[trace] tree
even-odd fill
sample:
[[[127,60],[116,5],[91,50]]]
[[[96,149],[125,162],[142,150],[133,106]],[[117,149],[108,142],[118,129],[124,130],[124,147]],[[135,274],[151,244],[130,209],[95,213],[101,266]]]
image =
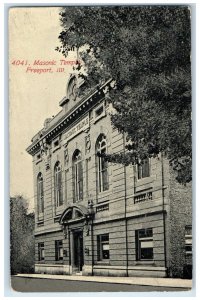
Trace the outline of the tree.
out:
[[[27,208],[28,206],[26,200],[21,196],[17,196],[10,199],[10,254],[11,274],[21,273],[25,273],[33,272],[34,260],[34,213],[28,213]]]
[[[107,156],[107,160],[128,164],[135,164],[147,157],[155,156],[160,152],[164,153],[177,172],[177,180],[182,183],[190,182],[192,177],[191,164],[192,157],[191,140],[191,66],[190,55],[191,47],[190,24],[190,7],[181,6],[103,6],[101,7],[71,7],[63,8],[60,13],[63,30],[60,34],[59,39],[62,46],[55,48],[66,57],[71,49],[77,48],[84,64],[77,63],[76,68],[84,79],[92,84],[96,84],[109,78],[113,78],[116,82],[115,88],[109,91],[109,98],[115,109],[115,113],[111,117],[112,124],[121,132],[125,133],[127,142],[126,153]]]

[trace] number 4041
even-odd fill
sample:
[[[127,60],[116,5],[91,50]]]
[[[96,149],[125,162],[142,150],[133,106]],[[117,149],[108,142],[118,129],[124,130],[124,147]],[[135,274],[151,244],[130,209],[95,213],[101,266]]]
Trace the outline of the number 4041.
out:
[[[28,61],[26,60],[15,60],[11,62],[13,63],[12,64],[17,66],[22,65],[23,66],[28,64]]]

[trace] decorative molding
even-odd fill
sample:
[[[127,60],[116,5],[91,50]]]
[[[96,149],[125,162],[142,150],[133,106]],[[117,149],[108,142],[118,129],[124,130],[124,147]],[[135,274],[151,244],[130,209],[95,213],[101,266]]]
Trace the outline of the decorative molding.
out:
[[[85,138],[85,154],[89,153],[91,148],[91,143],[90,134],[88,134]]]
[[[69,161],[69,154],[68,149],[67,147],[64,151],[64,163],[67,165]]]
[[[99,90],[96,89],[87,96],[82,99],[72,110],[70,110],[68,114],[63,117],[60,118],[57,123],[51,126],[51,121],[48,128],[44,133],[43,131],[43,137],[41,137],[38,132],[38,139],[36,140],[26,149],[29,154],[33,155],[39,150],[40,146],[40,142],[42,139],[46,139],[50,143],[51,139],[52,140],[53,136],[57,135],[62,132],[66,128],[70,126],[75,119],[77,119],[77,115],[78,111],[82,116],[88,109],[88,105],[90,105],[90,103],[97,103],[98,99],[104,95],[102,92],[102,95],[100,89],[101,90],[107,86],[108,84],[109,88],[111,88],[110,86],[112,79],[110,79],[102,85]]]

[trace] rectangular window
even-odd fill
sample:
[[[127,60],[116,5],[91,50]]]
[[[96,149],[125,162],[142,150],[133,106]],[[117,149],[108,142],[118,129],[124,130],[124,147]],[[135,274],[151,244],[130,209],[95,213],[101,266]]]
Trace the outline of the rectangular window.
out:
[[[136,244],[136,259],[139,260],[153,260],[153,232],[152,228],[147,228],[149,229],[144,229],[136,230],[136,236],[135,234]]]
[[[39,261],[43,261],[45,256],[44,251],[44,242],[40,242],[42,243],[38,243],[38,259]]]
[[[149,177],[150,175],[150,165],[149,161],[150,162],[149,158],[145,158],[147,159],[142,160],[140,164],[137,165],[138,173],[138,179],[143,179],[141,178]]]
[[[55,259],[56,261],[63,260],[63,244],[62,240],[56,240],[55,243]]]
[[[58,140],[54,142],[54,148],[55,148],[59,146],[59,140]]]
[[[95,118],[99,117],[101,114],[102,116],[102,114],[104,110],[104,108],[102,104],[100,107],[95,110]]]
[[[94,122],[98,121],[98,120],[106,115],[105,109],[105,105],[106,104],[102,103],[100,105],[95,108],[94,113]]]
[[[52,145],[53,145],[52,149],[54,153],[57,149],[61,148],[60,147],[60,137],[58,137],[53,141]]]
[[[185,252],[186,256],[192,255],[192,226],[186,226],[185,229]]]
[[[42,161],[41,154],[38,154],[36,157],[36,164],[37,164]]]
[[[104,234],[102,235],[98,235],[97,238],[97,251],[98,261],[108,261],[110,257],[109,242],[109,234]]]

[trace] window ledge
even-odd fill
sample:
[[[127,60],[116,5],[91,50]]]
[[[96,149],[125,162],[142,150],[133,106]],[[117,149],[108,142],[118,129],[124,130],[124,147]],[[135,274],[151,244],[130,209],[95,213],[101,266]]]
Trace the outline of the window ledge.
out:
[[[73,200],[73,204],[83,202],[83,199],[79,200],[76,200],[78,201]]]
[[[54,214],[54,219],[56,219],[60,217],[62,213],[62,209],[61,211],[57,211],[55,215]]]
[[[62,205],[58,206],[56,206],[56,212],[55,216],[61,215],[61,214],[63,210],[65,205],[64,206],[64,202]]]
[[[37,227],[40,227],[44,226],[44,221],[43,220],[41,221],[37,221]]]
[[[154,267],[155,263],[154,260],[139,260],[141,261],[136,261],[136,264],[134,265],[153,265]]]
[[[43,260],[38,260],[37,264],[45,264],[45,261]]]
[[[42,158],[41,158],[37,160],[36,161],[36,165],[41,162],[42,162]]]
[[[100,195],[101,195],[105,194],[109,192],[109,189],[105,190],[97,193]]]
[[[59,149],[61,148],[60,144],[59,146],[55,147],[52,152],[54,153],[55,152]]]
[[[110,201],[108,199],[106,200],[103,198],[107,196],[111,193],[111,190],[110,189],[100,192],[98,192],[98,200],[100,200],[100,202],[102,198],[102,201],[106,201]]]
[[[136,182],[139,183],[143,184],[144,182],[144,184],[147,183],[153,182],[153,179],[151,175],[150,176],[144,177],[139,179],[137,178]]]
[[[60,219],[61,214],[54,216],[54,223],[58,223]]]
[[[98,122],[98,121],[106,116],[106,113],[102,113],[101,115],[95,118],[93,122],[94,124]]]
[[[110,265],[110,261],[97,261],[96,264],[99,265],[103,266],[106,265]]]
[[[99,203],[100,202],[96,203],[95,207],[101,206],[101,205],[105,204],[109,204],[109,200],[105,199],[107,200],[103,200]]]
[[[109,209],[109,202],[107,201],[105,202],[103,202],[96,205],[96,211],[97,213],[100,212],[108,211]]]

